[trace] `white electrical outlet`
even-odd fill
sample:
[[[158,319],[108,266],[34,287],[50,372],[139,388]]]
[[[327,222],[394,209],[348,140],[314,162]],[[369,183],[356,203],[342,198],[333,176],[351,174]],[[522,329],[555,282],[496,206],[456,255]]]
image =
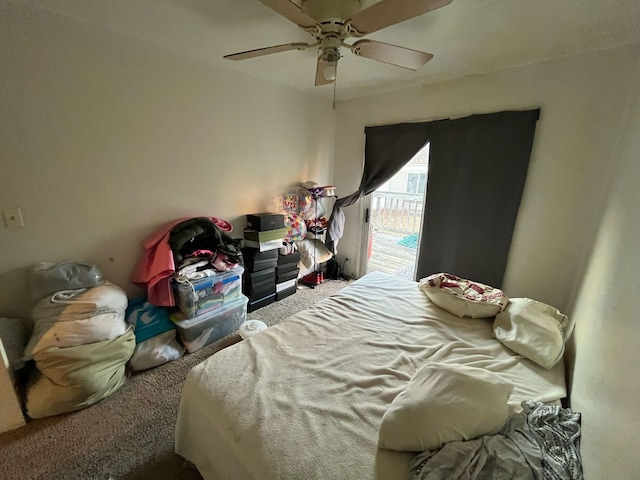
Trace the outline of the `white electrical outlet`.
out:
[[[3,209],[4,220],[7,228],[19,228],[24,227],[24,222],[22,217],[21,208],[14,208],[12,209]]]

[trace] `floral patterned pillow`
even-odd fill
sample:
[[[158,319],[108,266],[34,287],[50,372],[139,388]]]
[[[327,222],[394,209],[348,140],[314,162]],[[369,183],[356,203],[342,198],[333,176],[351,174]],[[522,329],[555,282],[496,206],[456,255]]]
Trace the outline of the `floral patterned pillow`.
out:
[[[438,273],[420,280],[420,289],[424,291],[431,301],[438,306],[459,317],[485,318],[493,317],[502,311],[508,303],[509,299],[502,290],[474,281],[458,277],[448,273]]]

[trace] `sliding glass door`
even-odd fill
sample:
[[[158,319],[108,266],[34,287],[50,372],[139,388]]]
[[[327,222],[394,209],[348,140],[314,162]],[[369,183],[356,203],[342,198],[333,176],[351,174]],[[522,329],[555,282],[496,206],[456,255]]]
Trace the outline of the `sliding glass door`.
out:
[[[366,241],[366,253],[363,257],[366,273],[376,271],[387,273],[406,279],[414,280],[424,206],[428,172],[429,144],[427,144],[395,175],[368,196],[368,214],[364,220],[363,230]]]

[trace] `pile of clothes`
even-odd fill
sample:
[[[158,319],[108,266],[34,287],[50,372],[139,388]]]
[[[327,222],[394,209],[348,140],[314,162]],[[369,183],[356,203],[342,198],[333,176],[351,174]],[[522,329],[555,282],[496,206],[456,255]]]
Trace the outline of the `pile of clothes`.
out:
[[[24,352],[24,360],[34,360],[37,371],[27,386],[26,403],[27,414],[32,418],[40,418],[77,410],[93,404],[115,392],[126,380],[126,364],[133,354],[135,343],[133,330],[125,321],[125,312],[128,302],[125,292],[115,285],[103,280],[100,271],[93,265],[76,262],[64,262],[59,264],[41,263],[36,265],[29,271],[29,284],[32,298],[39,300],[32,310],[33,332]]]
[[[192,280],[196,280],[220,272],[228,271],[243,263],[241,248],[241,239],[233,239],[228,234],[233,228],[229,222],[213,217],[196,217],[176,220],[162,227],[143,242],[144,252],[131,278],[132,282],[145,289],[149,303],[158,306],[175,306],[176,302],[171,280],[175,275]]]

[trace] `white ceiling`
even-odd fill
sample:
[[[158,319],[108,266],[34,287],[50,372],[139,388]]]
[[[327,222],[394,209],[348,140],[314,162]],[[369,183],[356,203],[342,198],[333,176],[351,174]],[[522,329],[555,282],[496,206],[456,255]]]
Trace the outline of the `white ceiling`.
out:
[[[454,0],[450,5],[371,34],[367,38],[432,53],[435,58],[416,72],[353,56],[347,49],[339,65],[337,88],[337,100],[356,97],[567,56],[628,44],[640,42],[640,0]],[[121,35],[133,37],[283,85],[310,93],[329,97],[333,95],[333,85],[314,87],[316,50],[292,51],[241,61],[232,61],[221,58],[226,54],[285,43],[313,41],[311,36],[257,0],[13,0],[51,11]],[[362,0],[364,8],[376,1]]]

